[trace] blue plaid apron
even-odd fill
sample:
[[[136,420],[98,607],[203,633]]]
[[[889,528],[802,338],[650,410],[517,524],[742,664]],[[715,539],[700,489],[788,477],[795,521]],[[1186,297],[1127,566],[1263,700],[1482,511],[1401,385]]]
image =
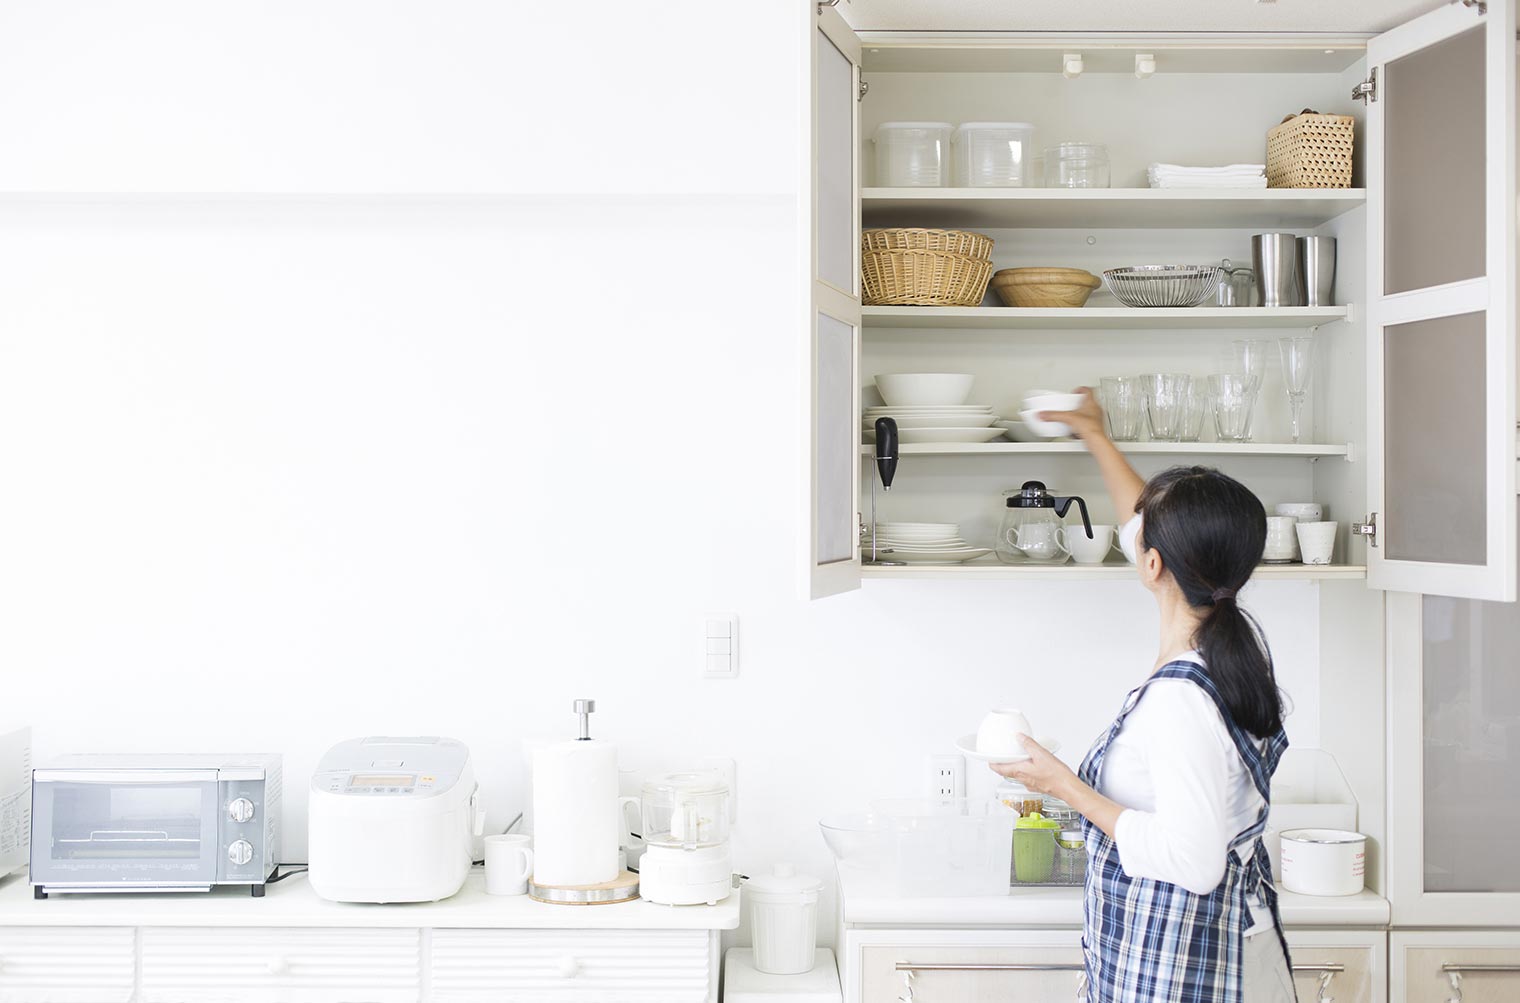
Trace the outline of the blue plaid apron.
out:
[[[1254,891],[1271,911],[1278,936],[1288,958],[1267,851],[1258,838],[1265,828],[1270,797],[1270,780],[1289,741],[1280,729],[1259,752],[1256,742],[1234,722],[1204,668],[1190,661],[1174,661],[1157,670],[1146,683],[1131,692],[1108,732],[1095,743],[1081,766],[1079,777],[1096,790],[1108,748],[1152,681],[1159,679],[1185,679],[1201,687],[1213,699],[1265,804],[1255,822],[1232,841],[1222,882],[1214,891],[1200,896],[1172,883],[1128,877],[1122,867],[1117,845],[1106,833],[1084,820],[1088,858],[1085,887],[1084,955],[1091,1003],[1241,1003],[1243,934],[1254,922],[1246,900]],[[1250,842],[1256,849],[1243,857],[1238,849]]]

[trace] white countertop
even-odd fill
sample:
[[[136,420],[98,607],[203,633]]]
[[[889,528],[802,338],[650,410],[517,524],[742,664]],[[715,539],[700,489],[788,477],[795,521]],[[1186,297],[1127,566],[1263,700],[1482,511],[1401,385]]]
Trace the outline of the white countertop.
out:
[[[1011,890],[1007,895],[946,898],[911,898],[882,895],[857,877],[840,875],[840,889],[845,924],[851,926],[1080,928],[1083,921],[1083,891],[1081,887],[1031,887]],[[1388,900],[1369,891],[1346,897],[1316,897],[1287,892],[1279,886],[1279,905],[1285,927],[1298,928],[1333,927],[1385,928],[1391,919]]]
[[[450,899],[431,903],[372,905],[332,903],[317,897],[301,873],[269,886],[263,898],[253,898],[246,888],[225,888],[206,893],[122,895],[55,895],[36,901],[23,873],[0,880],[0,926],[224,926],[269,927],[599,929],[731,930],[739,927],[741,894],[737,890],[716,906],[664,906],[642,901],[598,906],[562,906],[537,903],[525,896],[489,896],[484,891],[484,871],[477,867],[471,872],[463,889]]]

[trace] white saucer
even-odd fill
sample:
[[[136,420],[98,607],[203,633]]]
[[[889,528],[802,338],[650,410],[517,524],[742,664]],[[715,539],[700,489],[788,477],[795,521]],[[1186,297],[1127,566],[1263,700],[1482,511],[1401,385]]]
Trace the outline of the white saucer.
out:
[[[961,736],[956,745],[958,751],[968,758],[996,765],[1025,762],[1032,758],[1027,755],[1013,757],[979,752],[976,748],[976,734]],[[1060,750],[1062,744],[1058,741],[1037,736],[1034,741],[1053,754]]]

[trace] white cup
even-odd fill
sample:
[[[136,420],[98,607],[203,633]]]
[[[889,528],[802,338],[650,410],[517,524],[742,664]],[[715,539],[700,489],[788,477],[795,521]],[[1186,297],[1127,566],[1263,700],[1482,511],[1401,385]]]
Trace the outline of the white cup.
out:
[[[1275,515],[1280,516],[1286,516],[1294,518],[1298,522],[1317,522],[1323,520],[1323,508],[1319,503],[1305,502],[1296,503],[1282,503],[1275,506]]]
[[[530,836],[513,834],[495,834],[484,837],[484,850],[487,894],[508,896],[526,894],[528,879],[533,870],[534,859]]]
[[[1291,516],[1266,516],[1267,529],[1263,560],[1277,562],[1286,562],[1295,560],[1299,558],[1298,540],[1295,532],[1296,520]]]
[[[1333,521],[1321,521],[1319,522],[1303,522],[1296,524],[1295,528],[1304,563],[1312,565],[1329,565],[1332,559],[1337,529],[1337,523]]]
[[[1074,525],[1065,532],[1064,541],[1076,563],[1089,565],[1102,563],[1107,557],[1110,551],[1117,548],[1116,539],[1116,527],[1112,525],[1092,525],[1093,538],[1089,539],[1084,529]]]
[[[1029,722],[1021,712],[1015,709],[994,709],[985,716],[977,732],[977,752],[989,755],[1023,756],[1025,751],[1018,736],[1022,734],[1031,734]]]
[[[1049,522],[1037,522],[1019,526],[1007,533],[1007,543],[1031,559],[1046,560],[1054,559],[1067,551],[1066,541],[1067,535],[1063,527]]]

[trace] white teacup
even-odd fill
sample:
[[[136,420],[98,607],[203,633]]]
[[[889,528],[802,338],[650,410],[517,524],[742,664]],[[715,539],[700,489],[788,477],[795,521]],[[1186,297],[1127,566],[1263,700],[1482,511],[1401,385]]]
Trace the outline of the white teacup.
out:
[[[1023,525],[1008,531],[1005,538],[1008,545],[1018,550],[1031,559],[1044,560],[1054,559],[1067,552],[1067,534],[1063,527],[1050,522],[1038,522]]]
[[[534,857],[529,836],[513,834],[495,834],[484,837],[484,849],[487,893],[494,895],[522,895],[527,893],[528,880],[533,871]]]
[[[1299,522],[1295,528],[1303,558],[1303,563],[1311,565],[1328,565],[1332,560],[1337,528],[1337,522],[1316,521],[1318,522]]]
[[[1029,722],[1021,712],[1015,709],[996,709],[989,712],[982,721],[976,736],[977,752],[989,755],[1022,756],[1026,753],[1018,736],[1031,733]]]
[[[1289,562],[1297,559],[1299,555],[1297,535],[1295,531],[1296,519],[1291,516],[1267,516],[1267,529],[1263,560],[1275,562]]]
[[[1092,525],[1093,536],[1090,540],[1083,528],[1073,525],[1065,531],[1064,541],[1075,562],[1079,564],[1100,564],[1106,559],[1110,551],[1117,548],[1116,538],[1117,528],[1112,525]]]

